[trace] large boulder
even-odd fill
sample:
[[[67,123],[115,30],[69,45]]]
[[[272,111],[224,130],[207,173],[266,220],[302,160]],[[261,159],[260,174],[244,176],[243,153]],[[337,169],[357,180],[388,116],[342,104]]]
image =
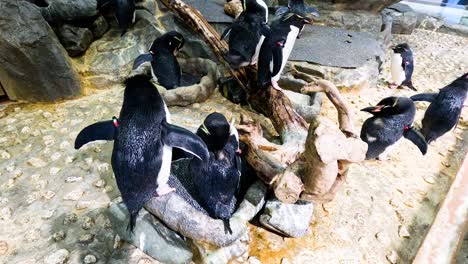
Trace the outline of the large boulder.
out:
[[[42,7],[41,11],[44,17],[48,22],[57,23],[75,21],[82,21],[93,20],[98,15],[97,4],[97,0],[72,0],[74,1],[66,0],[44,0],[49,5],[46,7]]]
[[[10,99],[16,100],[39,101],[45,101],[50,102],[69,98],[80,94],[81,89],[79,80],[70,63],[66,52],[61,45],[53,31],[42,16],[38,7],[26,1],[0,1],[0,51],[0,80]]]
[[[87,49],[93,40],[93,33],[89,29],[85,28],[76,27],[71,25],[65,24],[58,29],[57,34],[62,44],[72,58],[83,54]]]
[[[417,25],[418,17],[417,13],[412,10],[408,5],[398,3],[390,6],[383,11],[384,15],[392,17],[392,34],[412,34]]]
[[[320,0],[318,1],[306,0],[307,2],[316,4],[318,2],[332,3],[336,10],[363,10],[372,12],[376,13],[381,11],[385,8],[395,3],[400,2],[400,0]]]

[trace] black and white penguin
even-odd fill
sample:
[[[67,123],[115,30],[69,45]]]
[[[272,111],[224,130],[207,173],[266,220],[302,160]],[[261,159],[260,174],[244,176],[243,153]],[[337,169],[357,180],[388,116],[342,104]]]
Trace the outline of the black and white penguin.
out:
[[[167,89],[175,89],[181,85],[181,71],[180,66],[176,58],[176,56],[180,49],[184,46],[185,40],[182,34],[175,31],[170,31],[157,38],[150,47],[149,54],[143,54],[138,56],[135,60],[133,65],[133,69],[137,68],[146,61],[151,61],[153,80],[162,86]]]
[[[226,233],[232,233],[229,220],[234,212],[237,200],[236,197],[240,187],[241,167],[241,162],[239,146],[239,137],[236,129],[233,124],[229,124],[224,116],[218,113],[211,113],[205,120],[199,131],[202,138],[209,147],[210,151],[210,158],[208,162],[197,159],[192,159],[189,166],[195,187],[201,200],[201,204],[212,218],[220,219],[224,222]]]
[[[173,147],[182,149],[192,154],[195,158],[207,162],[210,157],[206,144],[197,136],[186,129],[170,124],[170,114],[161,96],[156,88],[151,82],[149,76],[139,75],[128,78],[125,83],[124,97],[119,119],[100,123],[94,124],[80,132],[75,143],[77,149],[89,140],[103,139],[108,140],[114,140],[114,144],[112,156],[112,166],[119,190],[130,214],[129,228],[133,230],[138,212],[151,197],[164,195],[174,190],[168,184]],[[101,133],[102,139],[97,135]]]
[[[406,86],[411,89],[416,91],[417,89],[413,86],[411,77],[414,69],[414,65],[413,54],[411,49],[407,43],[402,43],[404,44],[399,44],[393,48],[392,47],[393,53],[391,60],[391,69],[392,83],[390,84],[390,88],[395,88],[401,86]]]
[[[419,94],[409,97],[414,101],[426,101],[431,103],[425,113],[422,123],[422,127],[421,131],[428,143],[430,143],[449,131],[457,125],[463,107],[467,97],[468,89],[468,72],[458,78],[450,84],[439,90],[439,93],[429,93]]]
[[[222,40],[227,39],[229,49],[225,56],[226,59],[231,66],[236,69],[257,63],[259,51],[265,37],[268,33],[268,28],[267,24],[268,20],[268,8],[263,0],[242,0],[244,10],[234,22],[225,30],[221,36]]]
[[[375,106],[365,108],[360,110],[371,113],[373,116],[365,121],[362,127],[360,136],[362,140],[368,144],[368,150],[366,154],[366,159],[373,159],[377,158],[381,160],[386,160],[392,146],[403,137],[407,138],[415,144],[424,155],[427,151],[427,145],[422,135],[421,135],[412,127],[416,110],[414,103],[411,99],[404,97],[389,97],[382,100]]]
[[[97,9],[100,10],[107,6],[113,7],[115,11],[115,16],[118,22],[121,32],[121,36],[123,36],[131,26],[131,25],[135,23],[136,17],[136,9],[135,0],[97,0]]]
[[[261,88],[271,84],[275,89],[281,90],[278,84],[283,69],[290,55],[296,40],[301,30],[305,24],[310,23],[310,19],[289,11],[271,23],[270,34],[265,39],[260,50],[257,77],[257,83]]]
[[[288,12],[292,12],[300,15],[306,17],[308,16],[313,17],[320,17],[320,15],[318,9],[314,7],[305,4],[304,0],[289,0],[288,2],[288,6],[286,7],[279,7],[275,12],[275,16],[279,17],[283,15]]]

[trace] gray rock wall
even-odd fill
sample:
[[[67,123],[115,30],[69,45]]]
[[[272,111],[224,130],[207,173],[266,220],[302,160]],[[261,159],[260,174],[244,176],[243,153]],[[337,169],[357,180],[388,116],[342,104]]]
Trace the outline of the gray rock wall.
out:
[[[53,31],[41,15],[39,8],[26,1],[0,1],[0,80],[10,99],[15,100],[40,101],[49,102],[73,97],[80,94],[81,89],[79,80],[70,63],[66,52],[58,40]]]

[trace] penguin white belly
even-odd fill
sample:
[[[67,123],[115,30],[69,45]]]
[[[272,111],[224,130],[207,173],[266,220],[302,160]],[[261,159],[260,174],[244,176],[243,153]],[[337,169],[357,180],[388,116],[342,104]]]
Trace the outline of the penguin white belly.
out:
[[[171,191],[171,189],[168,184],[172,159],[172,147],[164,145],[163,147],[162,154],[162,161],[160,170],[157,177],[157,193],[161,195],[167,193]],[[166,121],[167,123],[171,123],[171,115],[168,109],[166,104],[164,102],[164,108],[166,115]]]
[[[282,50],[282,64],[278,74],[272,77],[272,82],[278,82],[285,65],[287,62],[291,52],[294,46],[295,42],[300,30],[296,27],[294,26],[290,26],[291,31],[289,33],[287,37],[285,46]]]
[[[261,6],[265,9],[265,23],[269,22],[268,21],[268,7],[266,3],[262,0],[256,0],[256,3]]]
[[[262,35],[259,40],[258,44],[257,44],[255,52],[251,60],[251,65],[253,65],[257,63],[260,50],[262,45],[265,38],[263,35]]]
[[[397,85],[401,85],[406,78],[405,72],[402,66],[403,59],[399,53],[394,53],[391,60],[391,73],[393,82]]]

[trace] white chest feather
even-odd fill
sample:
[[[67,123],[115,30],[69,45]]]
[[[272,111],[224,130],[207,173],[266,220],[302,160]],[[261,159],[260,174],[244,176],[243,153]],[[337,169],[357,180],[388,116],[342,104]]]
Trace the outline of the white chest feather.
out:
[[[162,156],[162,161],[160,170],[157,177],[157,181],[158,189],[162,189],[167,188],[167,184],[170,174],[171,163],[172,157],[172,147],[164,145],[163,147]],[[164,104],[164,108],[166,115],[166,121],[167,123],[171,123],[171,115],[165,103]]]
[[[391,61],[391,71],[392,79],[395,84],[400,85],[406,78],[406,76],[403,68],[402,65],[403,60],[400,54],[398,53],[393,53]]]
[[[262,0],[256,0],[256,3],[264,8],[266,13],[265,19],[265,23],[268,22],[268,7],[264,1]]]
[[[257,63],[260,50],[262,45],[265,38],[263,35],[262,35],[259,40],[258,44],[257,44],[255,52],[251,60],[251,63],[252,65]]]
[[[287,62],[293,48],[296,40],[299,33],[300,29],[294,26],[290,26],[291,31],[289,33],[286,40],[285,46],[282,50],[282,64],[280,70],[277,75],[273,76],[272,81],[273,81],[277,82],[280,78],[280,77],[285,65]]]

